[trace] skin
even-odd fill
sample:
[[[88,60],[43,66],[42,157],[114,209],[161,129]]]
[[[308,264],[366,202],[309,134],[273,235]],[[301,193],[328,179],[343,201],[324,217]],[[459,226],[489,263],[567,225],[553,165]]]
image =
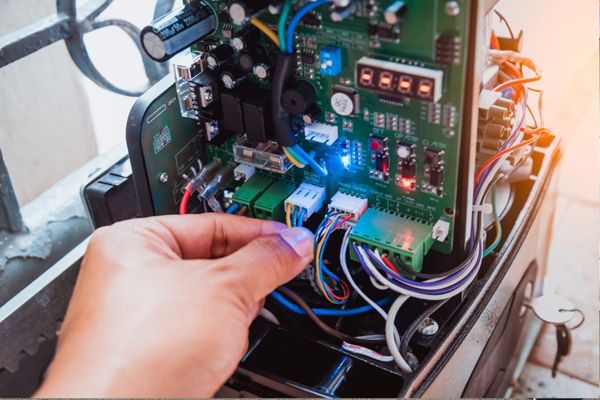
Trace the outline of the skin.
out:
[[[248,328],[262,306],[268,294],[300,273],[313,258],[312,234],[304,228],[287,228],[282,224],[223,214],[168,216],[133,220],[98,229],[91,238],[60,334],[55,358],[49,368],[46,380],[35,396],[43,397],[211,397],[232,374],[248,346]]]

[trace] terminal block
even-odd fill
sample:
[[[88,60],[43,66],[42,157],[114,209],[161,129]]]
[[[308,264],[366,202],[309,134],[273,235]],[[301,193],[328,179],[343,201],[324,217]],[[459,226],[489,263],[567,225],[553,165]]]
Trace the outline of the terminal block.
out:
[[[241,206],[246,206],[248,209],[248,215],[252,217],[255,216],[254,209],[254,205],[256,201],[269,187],[274,182],[271,178],[261,175],[254,175],[235,191],[232,200]]]
[[[259,197],[254,204],[254,215],[256,218],[273,220],[279,221],[283,221],[285,216],[284,203],[287,197],[295,191],[296,185],[290,182],[276,181]]]
[[[350,236],[350,240],[359,244],[366,244],[372,249],[377,249],[382,253],[389,254],[393,260],[397,256],[404,265],[416,272],[421,271],[423,259],[433,245],[432,226],[418,221],[414,219],[371,208],[369,208],[358,221]],[[355,253],[351,252],[351,258],[358,259]]]

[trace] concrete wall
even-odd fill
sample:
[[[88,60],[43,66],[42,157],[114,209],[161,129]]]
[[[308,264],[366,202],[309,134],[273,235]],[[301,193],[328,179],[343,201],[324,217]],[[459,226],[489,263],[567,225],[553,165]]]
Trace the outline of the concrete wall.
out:
[[[59,42],[1,69],[0,74],[0,146],[9,169],[19,199],[24,205],[61,178],[95,156],[97,152],[93,126],[91,122],[87,101],[79,74],[71,60],[63,42]],[[0,13],[0,35],[8,33],[55,12],[55,2],[46,0],[1,0]]]

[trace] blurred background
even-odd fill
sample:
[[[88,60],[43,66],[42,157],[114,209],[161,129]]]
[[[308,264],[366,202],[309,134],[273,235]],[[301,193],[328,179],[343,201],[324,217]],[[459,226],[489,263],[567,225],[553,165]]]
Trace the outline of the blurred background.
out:
[[[536,86],[544,88],[544,109],[546,126],[561,138],[563,155],[559,169],[559,187],[555,220],[546,228],[552,231],[546,289],[547,293],[555,292],[567,297],[584,310],[587,320],[573,335],[572,354],[561,362],[557,378],[551,379],[550,369],[557,349],[554,327],[543,328],[519,382],[515,382],[515,396],[558,397],[598,397],[600,376],[599,357],[599,317],[600,305],[598,255],[600,236],[599,190],[600,174],[598,137],[600,120],[598,46],[599,6],[597,0],[501,0],[498,6],[515,32],[524,31],[524,54],[534,60],[543,73],[542,82]],[[26,204],[63,177],[97,155],[124,145],[127,116],[135,99],[103,90],[84,77],[71,62],[63,42],[59,42],[0,70],[0,143],[21,204]],[[141,87],[145,81],[141,59],[132,41],[117,28],[106,28],[86,35],[86,43],[93,61],[100,71],[115,84],[131,88]],[[29,0],[25,8],[21,0],[2,0],[2,35],[55,12],[55,2],[44,0]],[[152,19],[154,0],[116,0],[102,16],[122,18],[142,27]],[[497,32],[504,34],[506,27],[495,17],[493,23]],[[15,168],[26,164],[29,168]]]

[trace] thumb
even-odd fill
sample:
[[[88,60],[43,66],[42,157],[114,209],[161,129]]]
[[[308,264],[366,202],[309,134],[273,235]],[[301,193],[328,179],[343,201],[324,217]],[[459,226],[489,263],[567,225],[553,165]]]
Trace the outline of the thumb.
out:
[[[282,230],[277,234],[262,236],[250,242],[240,249],[221,260],[230,265],[237,266],[238,277],[248,292],[250,302],[258,302],[278,287],[289,281],[296,276],[309,264],[313,257],[313,233],[304,228],[297,227]]]

